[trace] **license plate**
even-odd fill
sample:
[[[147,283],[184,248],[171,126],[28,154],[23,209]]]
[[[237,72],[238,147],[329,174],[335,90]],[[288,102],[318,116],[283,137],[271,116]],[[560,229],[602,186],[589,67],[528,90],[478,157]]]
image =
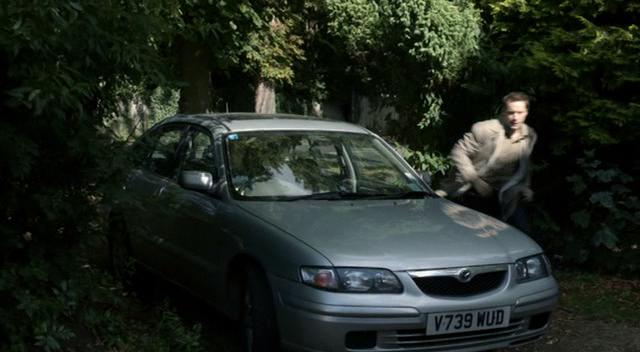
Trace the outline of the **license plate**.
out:
[[[437,313],[430,313],[427,317],[427,335],[433,335],[462,332],[499,328],[508,326],[510,318],[510,307],[500,307],[496,308],[468,311],[464,311]]]

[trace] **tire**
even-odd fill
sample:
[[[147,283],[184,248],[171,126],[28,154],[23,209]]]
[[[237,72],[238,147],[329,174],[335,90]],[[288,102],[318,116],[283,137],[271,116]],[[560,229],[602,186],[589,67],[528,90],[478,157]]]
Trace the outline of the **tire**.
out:
[[[131,279],[133,278],[134,268],[134,262],[131,253],[131,248],[128,234],[123,220],[121,216],[113,215],[109,221],[108,243],[109,247],[109,268],[114,277],[122,282],[127,286],[131,284]]]
[[[243,351],[248,352],[279,352],[279,340],[272,293],[266,277],[262,270],[252,265],[245,270],[245,276],[243,293],[241,298],[242,306],[241,322],[242,326],[242,343]]]
[[[153,301],[156,295],[156,282],[154,276],[144,268],[137,264],[132,254],[132,250],[129,235],[125,224],[121,216],[112,216],[109,223],[108,243],[109,245],[109,267],[112,274],[117,280],[121,281],[125,289],[134,291],[140,299]]]

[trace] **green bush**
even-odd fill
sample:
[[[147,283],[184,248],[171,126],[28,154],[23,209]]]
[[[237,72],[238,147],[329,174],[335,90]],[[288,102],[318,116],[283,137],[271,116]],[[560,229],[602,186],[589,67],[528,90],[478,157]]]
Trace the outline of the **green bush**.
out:
[[[126,316],[120,310],[131,306],[122,296],[124,292],[104,273],[94,268],[92,262],[75,260],[88,252],[82,250],[96,235],[99,220],[96,204],[101,197],[100,187],[109,187],[109,182],[115,181],[122,166],[111,136],[101,130],[104,121],[116,114],[118,104],[129,99],[126,89],[132,83],[153,86],[161,84],[167,65],[161,54],[160,42],[172,29],[170,3],[160,0],[124,1],[27,1],[2,1],[0,9],[0,93],[2,98],[0,128],[0,284],[0,349],[12,351],[77,349],[86,350],[85,342],[93,345],[123,346],[135,337],[128,329]]]
[[[492,115],[494,106],[505,93],[514,90],[526,91],[534,98],[528,121],[540,135],[532,157],[539,167],[533,172],[532,183],[536,196],[531,218],[535,234],[541,238],[545,249],[566,259],[568,264],[615,272],[626,271],[640,272],[640,257],[637,238],[639,216],[637,195],[640,188],[637,176],[640,165],[637,158],[630,154],[640,136],[640,101],[634,91],[640,89],[637,59],[640,54],[639,7],[629,2],[617,1],[492,0],[475,2],[483,15],[485,32],[480,60],[472,66],[466,81],[455,92],[446,106],[457,129],[448,143],[449,147],[473,121]]]
[[[8,263],[0,271],[0,350],[13,352],[33,350],[34,346],[46,351],[76,350],[135,351],[202,351],[200,326],[187,327],[167,303],[154,307],[144,305],[131,293],[125,290],[121,284],[104,271],[100,265],[101,256],[96,257],[94,253],[107,253],[100,233],[96,232],[92,236],[83,238],[83,245],[68,249],[47,260],[35,258],[24,264]],[[34,244],[25,239],[25,248]]]
[[[622,171],[617,165],[597,160],[595,151],[587,151],[583,157],[577,159],[577,172],[567,177],[573,195],[568,205],[572,211],[570,215],[573,231],[565,236],[562,244],[569,258],[581,263],[588,261],[609,271],[626,272],[640,272],[640,239],[637,235],[640,231],[640,199],[632,190],[638,183],[632,176]]]
[[[407,146],[401,144],[395,141],[394,147],[400,154],[415,170],[428,172],[430,175],[437,176],[443,176],[451,167],[451,162],[448,157],[436,152],[431,152],[427,150],[422,151],[418,150],[413,150]]]

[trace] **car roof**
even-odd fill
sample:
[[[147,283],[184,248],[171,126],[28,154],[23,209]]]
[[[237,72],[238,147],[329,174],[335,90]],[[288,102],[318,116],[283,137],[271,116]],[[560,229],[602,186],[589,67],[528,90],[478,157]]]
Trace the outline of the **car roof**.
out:
[[[165,120],[162,123],[181,122],[195,123],[213,129],[222,127],[230,132],[282,130],[311,130],[344,132],[370,134],[371,132],[360,126],[346,122],[331,120],[315,117],[290,114],[268,114],[246,113],[215,113],[211,114],[176,115]]]

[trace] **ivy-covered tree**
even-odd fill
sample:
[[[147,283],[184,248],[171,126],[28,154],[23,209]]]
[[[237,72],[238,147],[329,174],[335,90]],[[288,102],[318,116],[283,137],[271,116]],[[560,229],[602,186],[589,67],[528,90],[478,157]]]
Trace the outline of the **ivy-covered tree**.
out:
[[[228,91],[225,86],[231,81],[236,85],[239,78],[245,80],[244,85],[255,90],[256,110],[263,112],[275,112],[275,89],[276,85],[291,84],[294,76],[293,65],[296,60],[304,60],[301,36],[305,29],[302,25],[306,1],[275,1],[271,0],[251,1],[222,1],[210,2],[195,0],[175,0],[177,28],[175,32],[176,36],[170,47],[176,50],[176,71],[181,82],[180,112],[193,113],[215,110],[220,107],[216,100],[222,98],[233,100],[233,95],[240,93]],[[222,92],[226,93],[226,97],[216,96]]]
[[[218,83],[213,81],[211,77],[222,76],[233,67],[241,64],[242,51],[247,42],[247,38],[249,34],[264,26],[264,21],[255,2],[247,0],[229,1],[173,0],[172,22],[176,25],[174,32],[175,36],[168,44],[167,56],[175,61],[174,70],[181,86],[179,110],[184,113],[199,113],[213,110],[215,103],[214,89]]]
[[[342,41],[353,62],[351,67],[369,87],[369,94],[379,96],[384,103],[394,106],[401,115],[402,139],[416,141],[415,126],[423,128],[436,125],[442,118],[442,93],[460,77],[469,61],[477,52],[480,36],[480,21],[479,14],[470,1],[428,0],[380,0],[376,1],[358,0],[329,0],[327,4],[329,15],[329,33]]]
[[[268,25],[249,33],[248,40],[243,47],[243,55],[246,59],[243,69],[255,77],[255,111],[259,113],[276,113],[276,85],[291,85],[295,76],[294,65],[295,61],[304,61],[304,51],[302,47],[302,37],[305,31],[304,24],[301,14],[297,13],[289,6],[274,7],[267,8],[266,12],[270,18]]]

